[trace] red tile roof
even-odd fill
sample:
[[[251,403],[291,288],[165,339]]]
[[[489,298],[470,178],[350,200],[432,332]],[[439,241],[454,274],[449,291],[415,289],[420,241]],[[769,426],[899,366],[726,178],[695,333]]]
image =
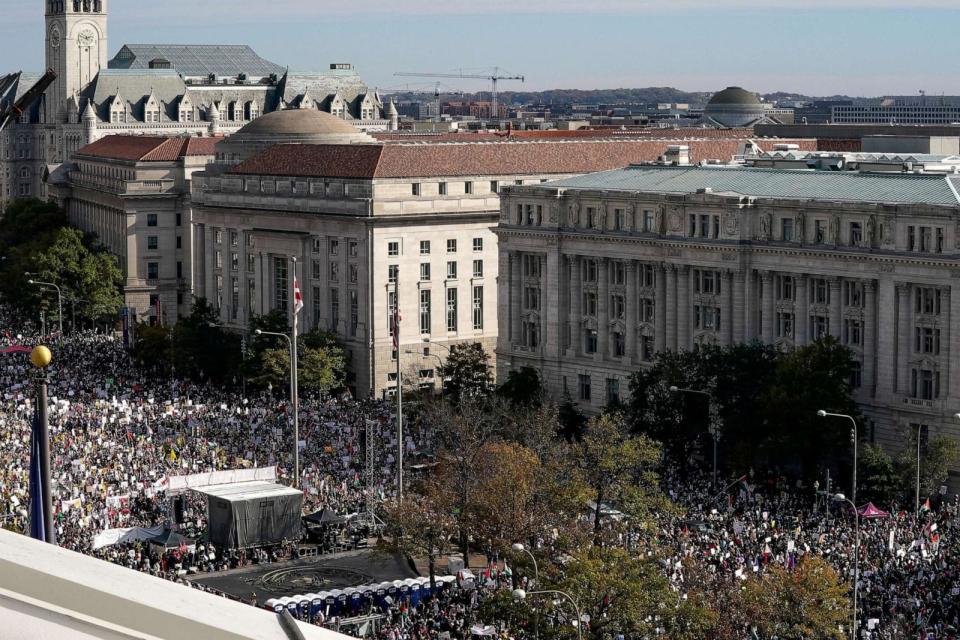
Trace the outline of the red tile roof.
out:
[[[695,140],[608,140],[549,142],[516,142],[505,144],[446,143],[436,144],[278,145],[267,149],[231,169],[228,173],[298,177],[365,178],[441,177],[555,174],[580,174],[623,167],[632,163],[656,160],[665,153],[670,145],[683,144],[690,148],[691,162],[709,159],[728,161],[737,153],[743,140],[730,138]],[[764,151],[771,151],[776,143],[795,143],[801,150],[816,151],[816,139],[760,139],[755,141]]]
[[[499,132],[481,131],[472,132],[464,131],[434,133],[428,132],[389,132],[371,133],[378,140],[384,142],[422,141],[429,142],[507,142],[521,140],[595,139],[599,138],[618,139],[641,138],[647,139],[720,138],[753,139],[757,137],[752,129],[745,128],[735,129],[682,128],[670,129],[645,127],[623,129],[617,126],[599,127],[574,130],[513,130],[508,135],[506,131]]]
[[[175,137],[153,136],[112,135],[103,138],[78,150],[76,155],[109,159],[148,162],[167,162],[190,156],[215,156],[214,145],[223,138],[215,137]]]

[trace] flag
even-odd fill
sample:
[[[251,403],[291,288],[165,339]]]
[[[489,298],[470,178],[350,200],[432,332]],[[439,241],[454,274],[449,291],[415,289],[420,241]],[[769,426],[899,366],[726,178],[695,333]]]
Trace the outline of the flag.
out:
[[[929,498],[927,498],[921,507],[920,510],[921,513],[927,512],[931,512],[931,507]]]
[[[54,531],[46,531],[46,525],[44,515],[44,483],[48,481],[42,474],[41,457],[41,443],[42,433],[39,406],[35,406],[32,422],[29,479],[30,503],[30,535],[35,539],[45,542],[54,542]]]
[[[393,347],[395,351],[399,351],[399,337],[400,323],[402,319],[402,315],[399,308],[399,301],[397,298],[393,311],[392,329]]]
[[[294,277],[293,285],[294,305],[294,314],[295,316],[302,310],[304,305],[302,296],[298,281],[296,277]]]

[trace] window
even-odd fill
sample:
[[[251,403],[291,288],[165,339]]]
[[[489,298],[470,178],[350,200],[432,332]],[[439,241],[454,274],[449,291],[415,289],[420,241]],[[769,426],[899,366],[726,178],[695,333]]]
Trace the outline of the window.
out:
[[[348,253],[349,257],[354,258],[358,257],[359,250],[358,247],[358,242],[355,240],[350,240],[348,243]]]
[[[457,332],[457,294],[458,290],[455,288],[451,288],[446,290],[446,308],[447,332]]]
[[[464,184],[464,190],[465,194],[469,195],[473,194],[473,182],[467,180]]]
[[[399,265],[393,264],[395,265],[388,265],[388,283],[395,284],[397,281],[399,269]]]
[[[182,225],[182,214],[178,212],[175,216],[175,225],[179,227],[180,226]]]
[[[613,332],[614,356],[617,357],[624,357],[626,352],[625,341],[625,333],[618,331]]]
[[[473,238],[472,245],[474,252],[483,252],[483,238]]]
[[[159,277],[159,263],[155,262],[147,262],[147,280],[157,280]]]
[[[493,181],[490,181],[490,191],[495,194],[499,193],[499,181],[495,180],[491,180]]]
[[[231,270],[235,271],[239,271],[239,254],[235,252],[231,252]]]
[[[614,209],[614,230],[618,231],[622,231],[624,228],[624,213],[623,209],[616,208],[618,209]]]
[[[825,243],[826,239],[826,221],[818,219],[814,221],[814,242],[817,244],[821,244]]]
[[[329,275],[328,279],[332,282],[339,282],[339,263],[332,260],[329,264]]]
[[[625,316],[625,297],[620,294],[615,294],[611,296],[610,303],[611,306],[610,313],[614,319],[623,319]]]
[[[922,226],[920,229],[920,252],[932,252],[932,231],[930,227]]]
[[[613,267],[613,285],[625,285],[625,264],[620,261],[615,261],[612,263]]]
[[[597,312],[597,293],[588,291],[584,293],[584,301],[583,310],[585,315],[596,317]]]
[[[239,235],[237,232],[233,231],[231,232],[230,233],[230,243],[232,247],[237,247],[239,244]]]
[[[320,254],[322,247],[322,240],[319,238],[313,238],[312,243],[312,254]]]
[[[915,352],[918,353],[937,355],[940,353],[940,329],[931,327],[915,327]]]
[[[447,253],[457,253],[457,239],[448,239],[446,245],[447,243]]]
[[[811,302],[817,304],[829,304],[829,286],[827,280],[822,278],[812,280],[811,293]]]
[[[539,255],[527,254],[523,254],[523,272],[526,277],[531,278],[540,278],[541,274],[541,261]]]
[[[578,378],[579,399],[582,401],[591,401],[591,379],[589,375],[584,375],[580,374]]]
[[[388,244],[388,257],[395,257],[400,255],[400,245],[399,241],[389,241]]]
[[[420,303],[419,314],[420,334],[429,334],[431,331],[431,291],[429,289],[420,291]]]
[[[356,337],[359,324],[359,309],[358,292],[355,290],[350,290],[349,294],[350,304],[350,311],[349,334],[352,337]]]
[[[472,307],[473,321],[473,330],[483,330],[483,286],[473,286],[473,303]]]
[[[932,287],[919,287],[915,289],[915,310],[917,314],[939,315],[941,310],[941,301],[940,290]]]
[[[288,293],[289,289],[288,274],[288,262],[286,258],[282,257],[275,257],[273,262],[274,266],[274,309],[286,310],[288,306]]]
[[[447,261],[447,279],[457,279],[457,261]]]
[[[643,287],[653,288],[656,283],[656,273],[654,265],[646,264],[641,266],[641,283]]]
[[[844,297],[844,306],[858,308],[863,306],[864,295],[863,290],[863,283],[855,281],[844,281],[843,285]]]
[[[645,362],[650,362],[654,360],[655,346],[654,338],[652,336],[642,335],[640,339],[641,353],[641,359]]]
[[[352,263],[348,265],[348,281],[353,284],[357,284],[359,277],[359,269],[358,264]]]
[[[340,309],[339,294],[339,290],[336,288],[329,289],[330,303],[330,329],[335,332],[338,330],[339,324],[339,313]]]
[[[320,280],[322,277],[322,264],[320,260],[312,260],[312,268],[311,272],[313,280]]]
[[[215,268],[220,269],[222,268],[222,252],[218,250],[218,251],[215,252]]]
[[[591,229],[595,227],[596,217],[596,212],[594,207],[586,207],[586,227]]]
[[[484,270],[483,267],[483,260],[473,260],[473,278],[482,278]]]
[[[935,230],[935,242],[934,253],[942,253],[944,246],[944,229],[938,226]]]
[[[643,210],[643,225],[642,230],[645,232],[654,232],[655,217],[653,212],[649,210]]]
[[[423,240],[425,241],[420,241],[419,245],[419,249],[420,255],[429,255],[431,248],[431,244],[429,240]]]
[[[710,228],[711,216],[707,215],[699,215],[699,236],[703,238],[710,238]]]
[[[912,225],[907,227],[907,247],[908,251],[916,251],[916,227]]]
[[[412,196],[420,196],[421,194],[421,184],[419,183],[412,183],[411,188],[411,192]]]
[[[859,389],[862,385],[862,363],[858,360],[853,360],[851,363],[851,372],[849,382],[851,389]]]
[[[695,282],[696,292],[709,295],[719,295],[721,292],[721,273],[714,271],[698,270]]]
[[[147,214],[147,227],[156,227],[158,221],[157,214]],[[220,232],[219,230],[215,232],[215,242],[220,243]]]
[[[811,326],[811,336],[812,340],[817,340],[826,336],[829,332],[829,320],[827,316],[819,315],[815,315],[810,318]]]
[[[913,368],[911,375],[911,395],[915,398],[925,400],[933,400],[939,397],[940,376],[939,372],[923,368]]]
[[[444,196],[448,195],[448,191],[447,184],[446,182],[439,182],[438,189],[439,187],[439,195]]]
[[[793,338],[794,314],[789,312],[777,312],[777,337]]]
[[[655,300],[650,298],[640,298],[640,321],[650,323],[654,322],[655,314]]]
[[[339,240],[335,239],[331,239],[329,242],[329,256],[339,256]]]
[[[785,242],[792,242],[794,239],[794,220],[791,218],[783,218],[781,221],[781,239]]]
[[[175,248],[179,250],[182,249],[182,236],[177,235],[175,239]]]
[[[158,250],[158,236],[147,236],[147,250]]]
[[[524,309],[536,311],[540,309],[540,287],[524,287]]]
[[[252,254],[247,254],[247,272],[251,273],[255,271],[255,256]]]
[[[237,320],[239,313],[239,308],[240,304],[239,299],[240,284],[238,278],[231,278],[231,297],[230,314],[232,319]]]
[[[593,283],[597,282],[598,270],[597,260],[583,260],[583,267],[584,271],[583,278],[584,282]]]
[[[862,241],[862,226],[860,222],[849,222],[849,246],[859,246]]]
[[[539,347],[540,332],[540,328],[537,322],[530,320],[523,321],[522,330],[522,343],[526,348],[535,349]]]
[[[854,346],[862,346],[862,324],[859,319],[849,318],[843,321],[842,339],[844,344]]]
[[[429,282],[431,279],[431,267],[430,263],[420,263],[420,281],[425,282]]]
[[[598,344],[598,332],[594,329],[585,329],[585,336],[584,351],[588,354],[594,354],[597,352]]]
[[[606,381],[606,389],[607,403],[611,405],[615,405],[619,403],[620,399],[620,395],[619,391],[620,385],[618,380],[614,378],[608,378]]]

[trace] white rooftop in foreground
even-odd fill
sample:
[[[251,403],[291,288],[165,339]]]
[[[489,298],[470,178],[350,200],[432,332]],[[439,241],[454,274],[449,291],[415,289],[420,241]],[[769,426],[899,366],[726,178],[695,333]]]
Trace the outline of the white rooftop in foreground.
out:
[[[266,498],[287,495],[301,495],[300,491],[277,483],[264,481],[249,481],[207,486],[195,489],[196,492],[220,498],[229,501],[242,501],[257,498]]]
[[[275,614],[40,542],[0,529],[0,640],[82,640],[91,639],[126,640],[130,639],[211,640],[287,640]],[[297,623],[305,640],[348,640],[346,636],[315,626]]]

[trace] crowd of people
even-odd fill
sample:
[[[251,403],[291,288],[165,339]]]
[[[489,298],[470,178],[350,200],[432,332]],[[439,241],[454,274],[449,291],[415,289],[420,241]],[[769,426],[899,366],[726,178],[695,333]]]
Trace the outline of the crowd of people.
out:
[[[185,501],[179,530],[196,543],[166,546],[140,542],[93,549],[95,534],[113,528],[163,525],[171,519],[171,502],[165,494],[169,476],[276,465],[281,482],[287,482],[293,469],[293,445],[286,402],[265,392],[244,396],[239,390],[148,375],[137,368],[114,335],[89,332],[56,338],[49,372],[51,462],[57,542],[62,546],[165,578],[187,582],[191,573],[216,571],[293,557],[296,543],[248,552],[216,548],[204,540],[205,506],[193,497]],[[774,474],[750,476],[719,493],[704,476],[679,477],[667,471],[663,488],[687,515],[660,521],[655,541],[663,551],[663,570],[679,593],[689,589],[688,560],[732,582],[775,566],[794,567],[812,554],[825,558],[845,580],[853,581],[856,529],[859,524],[860,637],[866,640],[890,640],[901,637],[959,638],[960,622],[960,517],[956,500],[947,500],[935,511],[918,515],[893,508],[885,517],[854,519],[851,510],[816,496],[812,488],[799,488]],[[388,403],[348,398],[302,398],[300,412],[300,454],[305,514],[322,507],[343,515],[360,511],[367,501],[363,436],[371,432],[377,443],[372,494],[379,500],[394,494],[396,434]],[[29,451],[35,370],[24,353],[10,353],[0,366],[0,527],[21,531],[27,528]],[[384,640],[444,640],[475,635],[476,611],[487,597],[512,584],[502,576],[478,580],[474,589],[453,589],[411,608],[398,601],[386,609],[377,634]],[[411,453],[432,447],[431,434],[415,432],[403,445]],[[6,333],[0,346],[37,344],[38,339]],[[517,637],[515,630],[499,629],[492,631]]]

